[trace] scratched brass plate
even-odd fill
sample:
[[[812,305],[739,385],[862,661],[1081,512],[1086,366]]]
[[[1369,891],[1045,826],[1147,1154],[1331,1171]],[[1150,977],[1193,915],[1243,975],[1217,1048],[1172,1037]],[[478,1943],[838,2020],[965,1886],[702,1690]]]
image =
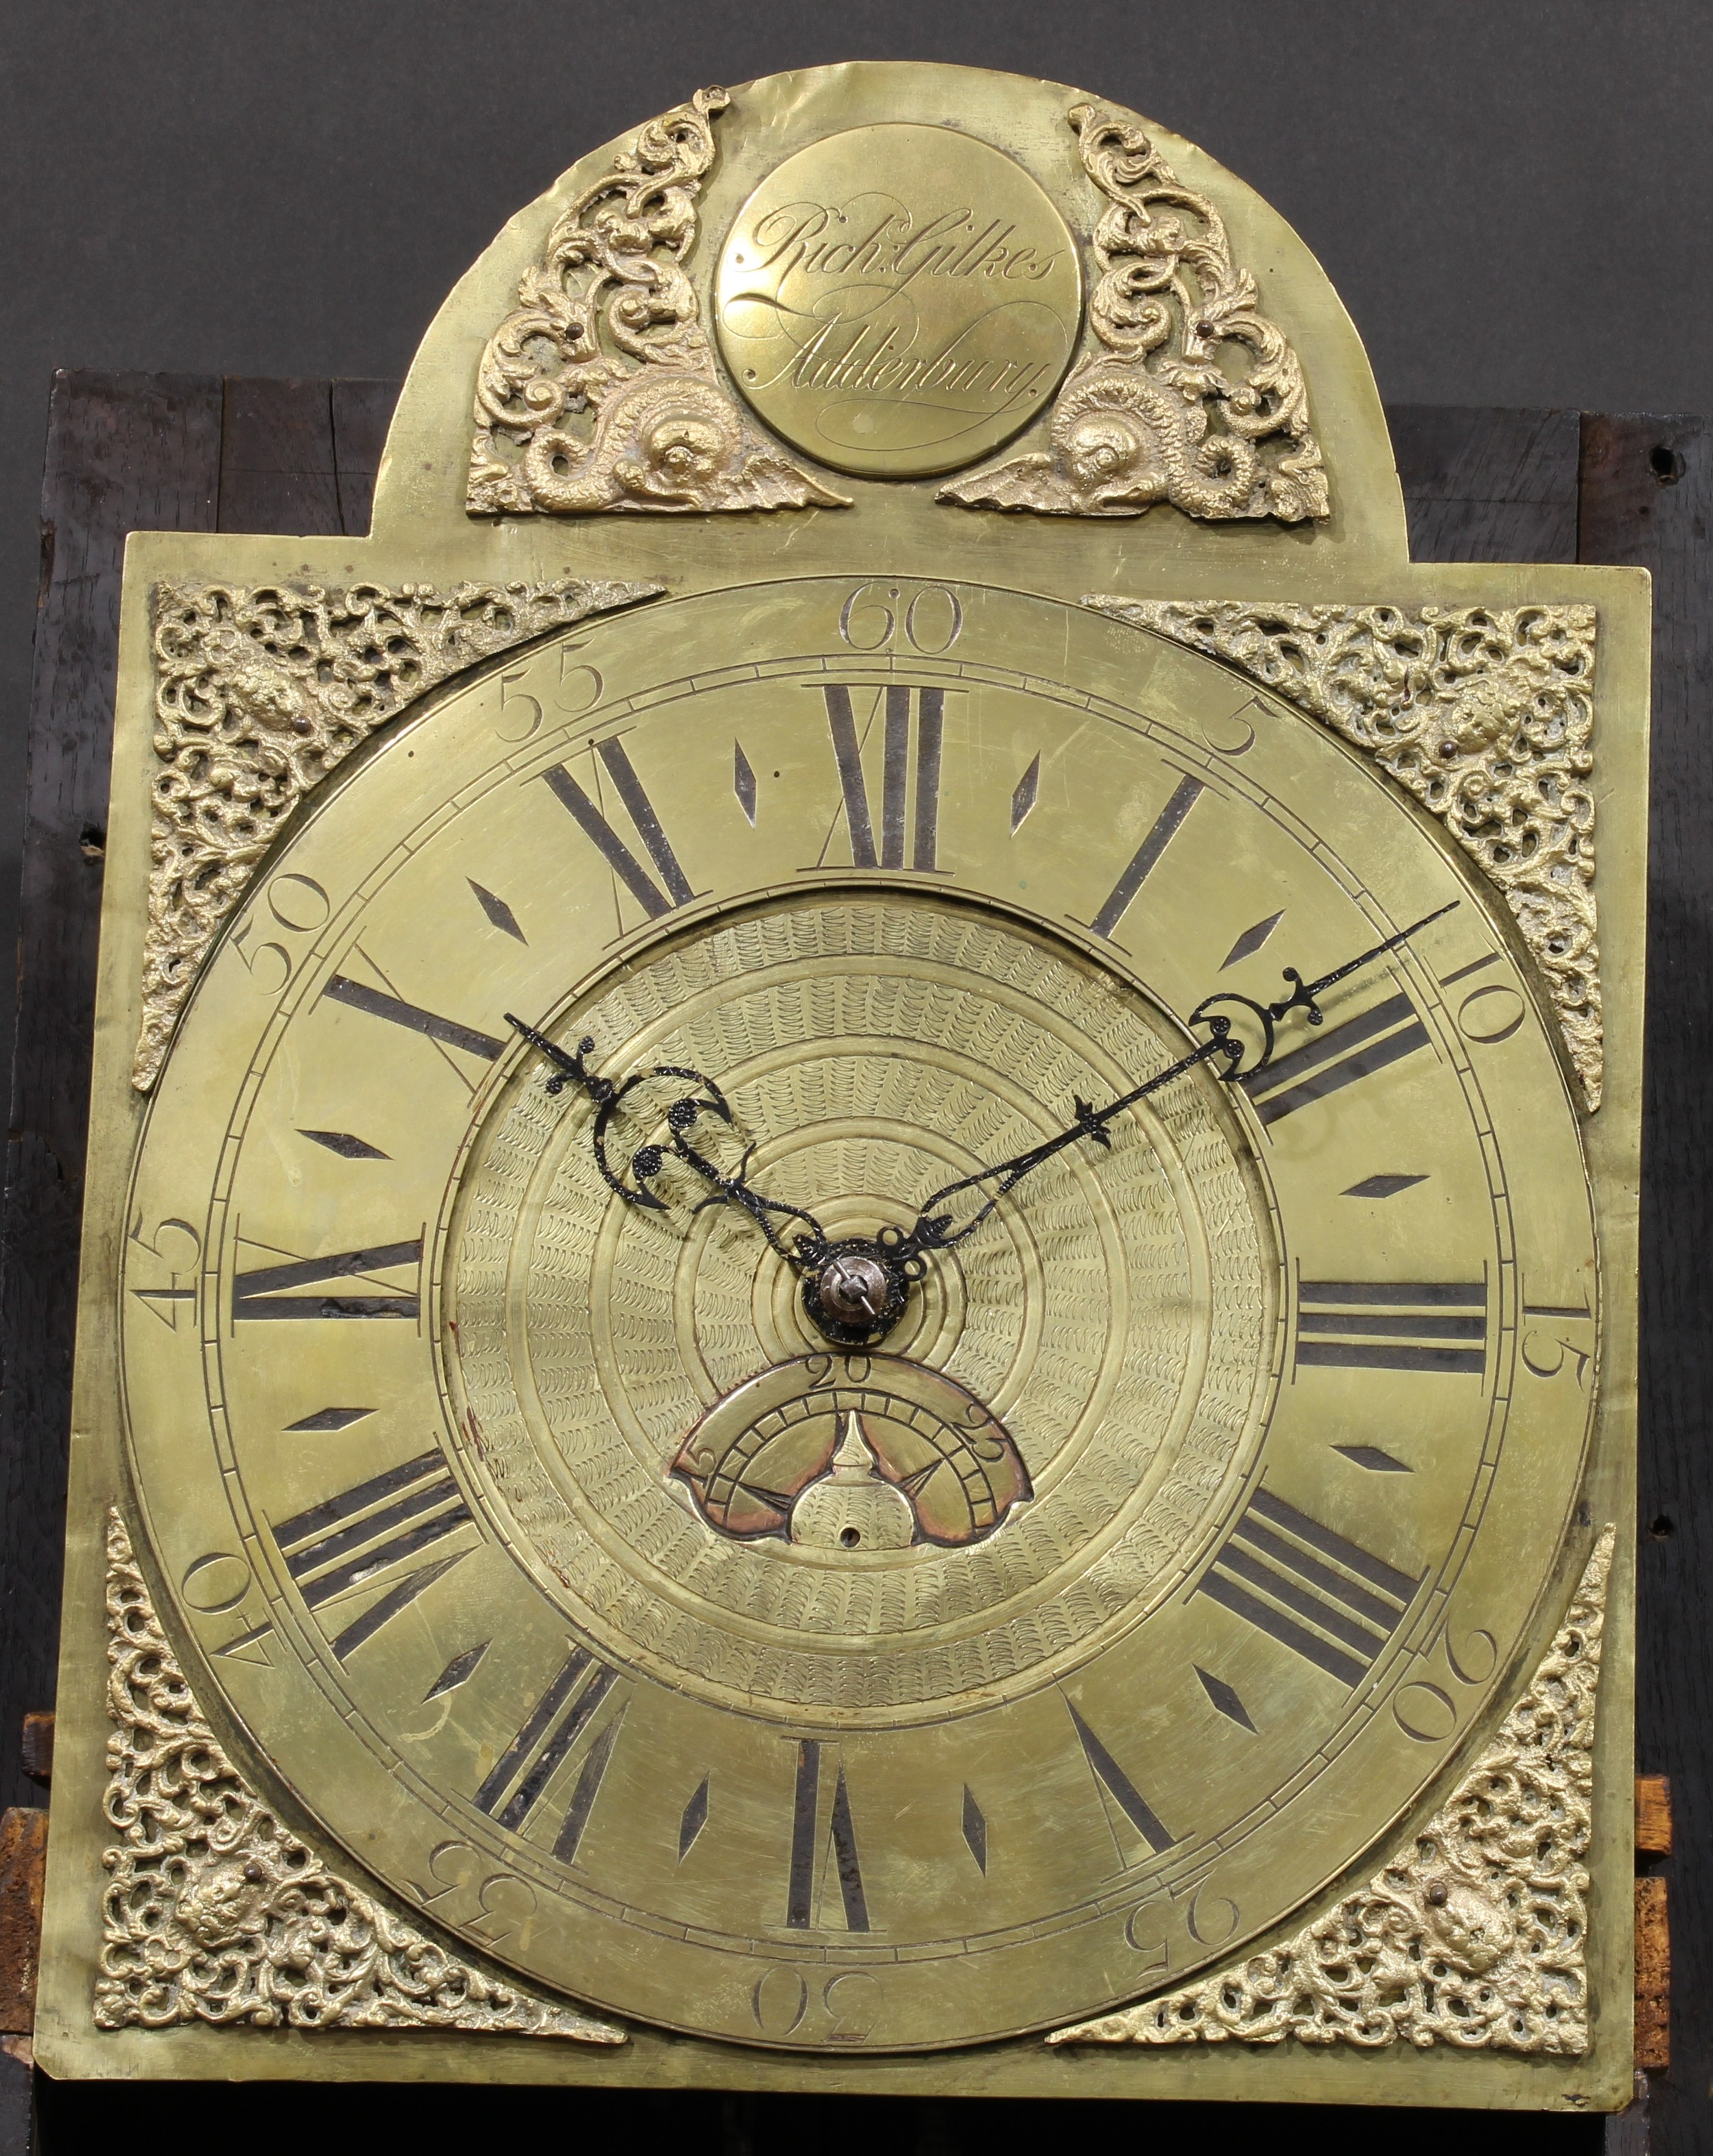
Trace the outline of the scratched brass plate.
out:
[[[851,472],[897,477],[936,473],[971,462],[1017,432],[1046,402],[1069,365],[1080,327],[1081,271],[1075,243],[1057,207],[1022,167],[987,142],[948,128],[895,123],[843,131],[778,164],[742,207],[722,247],[715,284],[715,319],[730,375],[770,426],[820,461]]]

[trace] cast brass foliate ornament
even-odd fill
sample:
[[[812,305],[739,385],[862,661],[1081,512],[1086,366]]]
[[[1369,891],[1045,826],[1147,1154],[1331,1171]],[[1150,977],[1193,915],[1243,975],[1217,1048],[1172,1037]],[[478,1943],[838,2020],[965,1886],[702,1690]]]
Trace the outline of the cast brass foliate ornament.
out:
[[[552,226],[540,261],[521,280],[518,305],[490,338],[479,372],[468,494],[469,512],[585,514],[618,510],[669,513],[839,506],[844,500],[756,438],[716,379],[695,288],[683,265],[699,235],[698,195],[716,155],[711,121],[730,101],[715,87],[647,125],[608,174],[581,191]]]
[[[1090,322],[1106,351],[1085,358],[1069,377],[1053,408],[1049,449],[998,460],[941,488],[940,500],[964,506],[1080,516],[1135,516],[1164,501],[1191,516],[1212,520],[1271,516],[1286,523],[1327,516],[1331,503],[1321,449],[1310,429],[1303,371],[1289,341],[1260,307],[1254,275],[1233,263],[1224,222],[1208,198],[1182,186],[1146,133],[1090,103],[1070,111],[1087,175],[1109,199],[1093,237],[1099,275],[1090,304]],[[1236,349],[1243,363],[1228,372],[1221,359]]]
[[[200,583],[163,583],[154,591],[155,778],[142,1014],[131,1082],[146,1091],[157,1077],[175,1023],[213,940],[238,901],[274,837],[307,795],[376,730],[437,684],[480,660],[559,627],[659,595],[660,584],[593,583],[567,578],[541,584],[464,584],[446,593],[413,585],[330,590],[286,584],[255,588]]]
[[[493,1977],[454,1955],[326,1866],[245,1782],[204,1720],[157,1618],[117,1509],[107,1522],[110,1738],[105,1817],[123,1839],[105,1851],[104,1943],[94,2007],[98,2026],[166,2028],[187,2021],[306,2029],[439,2029],[557,2037],[608,2046],[623,2042],[623,2031]]]
[[[1592,1825],[1593,1740],[1606,1598],[1616,1531],[1608,1526],[1597,1542],[1568,1612],[1532,1682],[1443,1807],[1367,1886],[1284,1943],[1192,1986],[1120,2013],[1054,2033],[1052,2044],[1337,2043],[1374,2049],[1406,2041],[1423,2051],[1438,2045],[1577,2056],[1588,2047],[1587,1858]]]
[[[1360,747],[1449,829],[1502,894],[1549,986],[1567,1053],[1591,1111],[1601,1104],[1603,1065],[1594,850],[1593,746],[1596,609],[1587,606],[1403,609],[1393,607],[1146,602],[1092,594],[1084,603],[1114,617],[1152,629],[1239,667]]]

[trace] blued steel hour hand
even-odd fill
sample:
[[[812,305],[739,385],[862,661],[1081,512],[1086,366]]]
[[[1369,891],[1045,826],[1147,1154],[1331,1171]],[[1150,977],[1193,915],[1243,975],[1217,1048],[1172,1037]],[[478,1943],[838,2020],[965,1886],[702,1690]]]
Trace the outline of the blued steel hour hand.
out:
[[[596,1043],[585,1036],[574,1054],[511,1013],[505,1020],[556,1067],[545,1088],[552,1096],[574,1085],[597,1106],[591,1137],[597,1168],[608,1186],[626,1204],[649,1210],[668,1211],[667,1203],[652,1186],[670,1159],[677,1160],[709,1187],[693,1210],[719,1204],[734,1204],[750,1214],[772,1248],[800,1276],[824,1265],[830,1245],[820,1223],[806,1209],[762,1195],[747,1180],[754,1146],[746,1147],[735,1165],[724,1168],[692,1139],[700,1122],[707,1116],[730,1127],[734,1121],[731,1106],[716,1081],[688,1066],[646,1066],[617,1083],[587,1066]],[[668,1085],[673,1096],[653,1111],[667,1124],[667,1143],[650,1142],[632,1152],[623,1172],[614,1166],[611,1151],[615,1119],[643,1089]],[[778,1223],[794,1220],[803,1226],[787,1242]]]

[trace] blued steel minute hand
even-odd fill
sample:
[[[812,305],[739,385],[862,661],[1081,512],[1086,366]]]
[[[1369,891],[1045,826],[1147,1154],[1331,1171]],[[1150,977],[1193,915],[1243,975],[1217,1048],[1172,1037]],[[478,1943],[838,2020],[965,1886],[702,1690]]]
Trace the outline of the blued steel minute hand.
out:
[[[923,1202],[915,1224],[907,1231],[882,1230],[880,1240],[886,1259],[900,1265],[958,1245],[975,1231],[1025,1177],[1082,1138],[1110,1148],[1108,1126],[1124,1111],[1203,1063],[1224,1062],[1218,1075],[1228,1082],[1263,1071],[1272,1061],[1280,1025],[1293,1010],[1303,1009],[1311,1026],[1323,1023],[1318,997],[1335,984],[1408,942],[1423,929],[1454,909],[1455,900],[1312,982],[1305,982],[1298,968],[1283,969],[1290,993],[1268,1005],[1232,992],[1218,992],[1203,999],[1189,1016],[1188,1024],[1208,1026],[1210,1036],[1203,1045],[1100,1109],[1074,1097],[1074,1119],[1064,1129],[1035,1147],[943,1186]],[[1260,1029],[1260,1047],[1252,1062],[1245,1043],[1233,1034],[1231,1017],[1215,1009],[1223,1004],[1245,1010]],[[964,1193],[979,1190],[987,1193],[977,1210],[958,1227],[940,1208]]]

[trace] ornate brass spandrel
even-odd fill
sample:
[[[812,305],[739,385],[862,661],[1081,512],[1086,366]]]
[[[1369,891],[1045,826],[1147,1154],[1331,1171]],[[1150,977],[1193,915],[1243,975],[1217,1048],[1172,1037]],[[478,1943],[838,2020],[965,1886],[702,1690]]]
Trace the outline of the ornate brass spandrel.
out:
[[[1462,608],[1142,602],[1095,593],[1083,602],[1115,619],[1165,635],[1236,666],[1363,750],[1442,822],[1501,893],[1547,985],[1567,1051],[1590,1111],[1600,1106],[1603,1078],[1603,1032],[1595,888],[1593,743],[1597,609],[1586,604]]]
[[[1134,516],[1163,501],[1194,518],[1218,521],[1271,516],[1287,523],[1326,517],[1331,504],[1321,454],[1310,427],[1304,372],[1290,341],[1260,306],[1254,275],[1234,263],[1224,222],[1209,198],[1182,185],[1146,132],[1091,104],[1079,103],[1067,116],[1078,132],[1084,169],[1109,202],[1095,228],[1092,248],[1100,275],[1090,300],[1090,322],[1102,346],[1073,369],[1053,407],[1049,449],[996,460],[941,488],[938,499],[968,507],[1028,510],[1059,515]],[[1221,360],[1239,351],[1246,357],[1241,372],[1228,372]]]
[[[517,305],[488,340],[478,373],[467,501],[470,514],[583,514],[623,510],[668,513],[842,506],[846,501],[755,435],[718,382],[695,287],[684,266],[699,236],[698,197],[716,155],[711,120],[730,103],[724,90],[709,87],[644,127],[608,172],[577,193],[552,225],[541,257],[520,280]]]
[[[1579,2056],[1589,2049],[1587,1943],[1595,1721],[1607,1595],[1616,1531],[1602,1532],[1566,1615],[1530,1686],[1459,1781],[1450,1799],[1366,1887],[1283,1943],[1204,1980],[1122,2011],[1054,2032],[1049,2044],[1300,2043],[1382,2048],[1396,2043]]]
[[[94,1998],[98,2027],[162,2029],[190,2022],[265,2027],[437,2030],[551,2036],[608,2046],[625,2041],[624,2031],[491,1976],[448,1951],[325,1866],[259,1797],[232,1763],[203,1714],[159,1622],[119,1512],[110,1508],[106,1536],[110,1736],[105,1815],[121,1839],[104,1851],[103,1945]]]
[[[197,580],[161,583],[153,591],[155,679],[151,870],[144,951],[142,1012],[131,1081],[141,1091],[151,1088],[203,960],[275,835],[300,803],[370,736],[420,695],[474,663],[559,628],[659,595],[661,584],[585,582],[567,576],[541,583],[464,583],[443,593],[426,585],[357,585],[341,591],[279,584],[251,588]]]

